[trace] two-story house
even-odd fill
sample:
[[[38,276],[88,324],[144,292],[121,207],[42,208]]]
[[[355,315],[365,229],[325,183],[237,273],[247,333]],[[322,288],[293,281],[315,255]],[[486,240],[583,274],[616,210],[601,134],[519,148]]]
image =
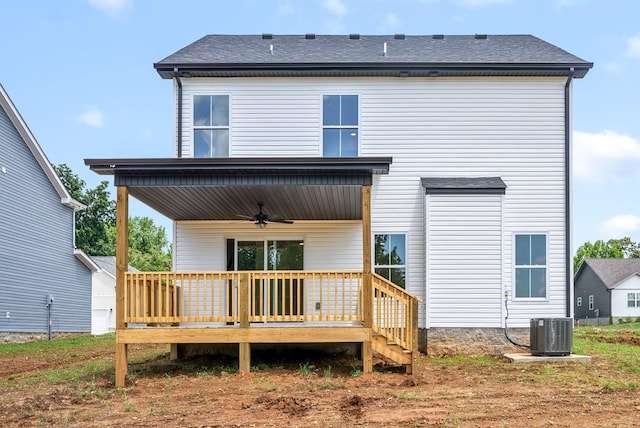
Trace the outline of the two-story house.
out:
[[[474,353],[475,337],[504,347],[505,295],[509,305],[509,327],[527,327],[532,317],[564,317],[572,315],[571,218],[571,95],[573,79],[585,77],[592,64],[530,35],[413,36],[397,35],[262,35],[208,35],[155,64],[160,77],[173,81],[175,106],[175,159],[89,159],[85,162],[97,173],[114,175],[120,216],[125,218],[129,194],[174,220],[174,273],[156,277],[125,273],[124,251],[120,251],[120,321],[118,325],[117,382],[124,383],[127,344],[140,341],[179,343],[239,343],[240,369],[248,371],[251,343],[360,342],[365,372],[371,370],[372,348],[410,368],[417,346],[431,351],[459,336],[459,347]],[[146,322],[148,326],[171,322],[173,329],[126,329],[131,322]],[[126,237],[125,221],[119,223],[119,237]]]
[[[3,202],[0,206],[0,319],[0,335],[9,340],[26,340],[46,337],[58,333],[87,333],[91,331],[91,313],[92,273],[99,269],[88,256],[74,246],[75,212],[85,206],[72,198],[55,172],[44,152],[4,88],[0,84],[0,197]]]

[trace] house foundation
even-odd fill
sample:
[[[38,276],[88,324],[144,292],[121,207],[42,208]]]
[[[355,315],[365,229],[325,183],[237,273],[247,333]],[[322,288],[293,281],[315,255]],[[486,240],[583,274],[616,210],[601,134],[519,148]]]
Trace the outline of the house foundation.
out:
[[[421,330],[419,338],[419,345],[423,345],[428,355],[435,357],[443,357],[455,355],[467,355],[471,356],[484,355],[501,355],[507,352],[516,352],[519,348],[511,343],[505,336],[505,329],[499,328],[431,328]],[[508,333],[509,337],[516,342],[523,345],[529,345],[529,328],[509,328]]]

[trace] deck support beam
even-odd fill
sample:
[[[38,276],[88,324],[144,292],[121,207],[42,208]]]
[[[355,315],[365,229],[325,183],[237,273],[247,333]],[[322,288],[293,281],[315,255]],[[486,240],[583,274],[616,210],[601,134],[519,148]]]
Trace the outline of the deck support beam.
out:
[[[250,324],[249,322],[250,306],[250,296],[251,294],[249,276],[247,272],[240,275],[239,284],[239,308],[240,328],[249,328]],[[251,346],[249,342],[239,342],[239,373],[250,373],[251,350]]]
[[[362,201],[362,222],[363,252],[363,290],[362,294],[363,302],[363,326],[368,329],[371,329],[373,325],[372,262],[371,209],[371,185],[365,185],[361,187]],[[371,339],[362,343],[362,349],[363,373],[372,373],[372,348]]]
[[[251,344],[246,342],[240,342],[239,345],[239,372],[243,374],[250,373],[251,359]]]
[[[116,212],[116,336],[115,359],[115,381],[116,387],[124,387],[127,373],[127,344],[120,341],[119,336],[126,330],[126,325],[124,316],[125,306],[125,273],[128,269],[128,187],[118,186],[117,189]]]

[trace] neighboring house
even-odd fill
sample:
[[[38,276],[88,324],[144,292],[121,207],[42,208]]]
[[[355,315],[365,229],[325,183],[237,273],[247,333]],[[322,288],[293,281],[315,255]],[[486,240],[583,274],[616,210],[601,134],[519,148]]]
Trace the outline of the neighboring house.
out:
[[[91,309],[92,313],[91,328],[91,334],[96,335],[104,334],[115,330],[116,277],[116,258],[113,256],[92,256],[91,258],[100,269],[94,273],[92,281],[92,296]],[[137,272],[138,270],[129,265],[128,271]]]
[[[631,318],[635,319],[640,317],[640,259],[636,258],[627,259],[623,258],[586,258],[582,262],[575,276],[575,319],[596,318],[610,318],[614,321],[623,318]]]
[[[0,334],[38,334],[51,332],[89,332],[91,328],[91,274],[97,267],[82,251],[74,249],[74,219],[76,210],[83,209],[83,205],[71,198],[21,116],[2,86],[0,84],[0,197],[3,202],[0,206],[0,297]]]
[[[224,328],[190,332],[192,342],[239,342],[241,371],[247,368],[251,342],[361,341],[365,372],[371,348],[389,355],[384,343],[401,343],[400,336],[413,337],[413,325],[419,325],[421,348],[431,350],[461,333],[460,349],[474,352],[487,344],[477,338],[488,336],[497,347],[504,347],[505,295],[509,298],[509,327],[528,327],[532,317],[572,317],[571,209],[570,205],[571,99],[573,79],[585,77],[592,64],[531,35],[424,36],[288,35],[208,35],[155,64],[160,77],[173,80],[176,117],[175,159],[86,159],[96,173],[112,175],[119,192],[121,215],[125,215],[129,194],[174,220],[174,268],[180,272],[217,272],[219,280],[173,279],[174,289],[162,291],[176,316],[161,318],[192,327],[206,321],[239,323],[240,329],[232,335]],[[132,302],[123,312],[120,342],[155,339],[152,333],[125,328],[127,321],[139,320]],[[352,320],[353,337],[336,324],[329,334],[308,329],[328,320]],[[123,292],[137,289],[135,275],[123,275]],[[269,337],[250,327],[258,322],[270,325]],[[305,272],[281,280],[280,270]],[[164,341],[186,342],[166,331]],[[416,296],[421,301],[417,315],[410,311]],[[353,290],[345,280],[347,276],[361,281]],[[118,384],[124,382],[122,369],[116,368]],[[237,271],[249,271],[248,277],[234,276]],[[401,345],[409,353],[413,341]],[[127,361],[117,352],[116,361]]]

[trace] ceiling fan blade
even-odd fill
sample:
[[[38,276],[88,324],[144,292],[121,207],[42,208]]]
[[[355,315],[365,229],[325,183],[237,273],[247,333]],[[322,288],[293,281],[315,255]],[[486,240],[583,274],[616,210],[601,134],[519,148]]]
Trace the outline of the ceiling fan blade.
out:
[[[267,220],[270,222],[274,222],[288,224],[292,224],[295,222],[292,220],[284,219],[277,217],[271,217]]]
[[[237,217],[243,219],[247,220],[252,221],[256,220],[255,216],[248,216],[244,215],[236,214]]]

